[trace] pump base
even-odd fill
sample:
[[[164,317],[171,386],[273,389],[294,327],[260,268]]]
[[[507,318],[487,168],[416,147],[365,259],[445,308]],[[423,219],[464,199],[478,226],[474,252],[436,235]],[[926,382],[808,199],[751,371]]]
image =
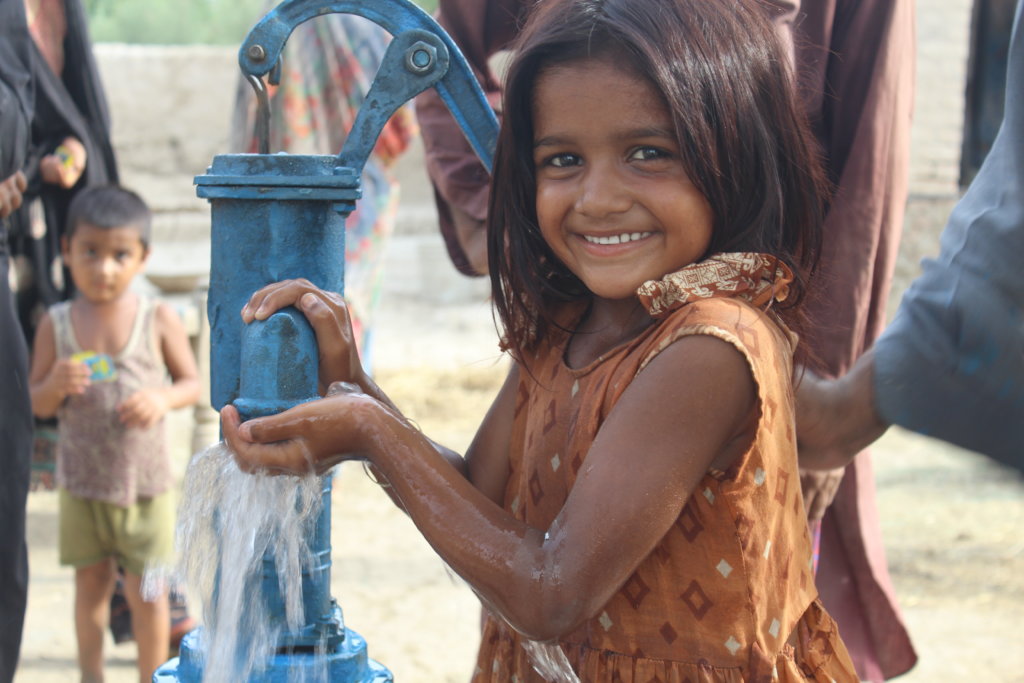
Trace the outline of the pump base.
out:
[[[324,680],[333,683],[393,683],[393,677],[390,671],[375,661],[368,658],[365,640],[358,633],[346,628],[344,638],[333,651],[324,655],[302,654],[276,654],[265,669],[251,674],[247,683],[286,683],[293,680],[310,681]],[[152,683],[199,683],[203,677],[202,662],[193,657],[175,657],[159,668],[154,674]],[[182,642],[182,652],[198,652],[199,629],[186,635]]]

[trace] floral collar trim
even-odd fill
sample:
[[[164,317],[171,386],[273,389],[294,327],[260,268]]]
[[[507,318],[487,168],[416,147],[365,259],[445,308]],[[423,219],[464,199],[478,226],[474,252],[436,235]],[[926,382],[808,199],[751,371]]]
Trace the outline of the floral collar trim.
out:
[[[794,279],[790,268],[776,258],[766,254],[750,252],[731,252],[718,254],[669,274],[660,280],[650,280],[641,285],[636,292],[651,317],[659,318],[684,305],[697,300],[724,297],[738,297],[759,308],[769,305],[774,301],[784,301],[788,295],[789,285]]]

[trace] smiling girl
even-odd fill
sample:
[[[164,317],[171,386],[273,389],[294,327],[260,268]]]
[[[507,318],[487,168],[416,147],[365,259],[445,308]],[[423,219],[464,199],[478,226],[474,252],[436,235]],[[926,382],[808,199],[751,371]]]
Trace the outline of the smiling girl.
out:
[[[279,282],[256,293],[242,312],[250,323],[290,304],[301,308],[318,334],[323,385],[339,382],[322,400],[242,424],[233,406],[222,411],[225,436],[243,468],[294,472],[323,471],[344,459],[366,458],[442,558],[474,588],[488,610],[474,681],[541,681],[523,644],[530,639],[556,642],[582,681],[848,681],[857,679],[834,623],[818,602],[796,462],[791,376],[802,295],[817,252],[825,186],[806,126],[797,113],[784,54],[753,0],[719,3],[700,0],[549,0],[537,4],[509,69],[490,209],[489,257],[496,308],[514,366],[464,458],[430,441],[409,423],[361,369],[341,298],[302,281]]]

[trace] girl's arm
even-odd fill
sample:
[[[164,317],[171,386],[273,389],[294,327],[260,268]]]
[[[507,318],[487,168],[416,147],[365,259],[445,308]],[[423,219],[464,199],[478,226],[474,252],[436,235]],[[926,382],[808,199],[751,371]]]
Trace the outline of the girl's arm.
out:
[[[33,413],[40,418],[53,417],[67,396],[81,394],[89,386],[91,370],[84,363],[67,358],[57,359],[55,334],[52,318],[47,313],[41,320],[34,340],[29,380],[29,387]]]
[[[167,386],[145,388],[132,394],[118,406],[119,417],[126,426],[145,428],[157,422],[166,412],[196,403],[199,397],[200,387],[196,362],[184,327],[178,315],[166,304],[159,304],[155,311],[155,327],[161,353],[172,382]]]
[[[276,466],[288,460],[338,461],[337,453],[364,453],[386,478],[421,532],[447,563],[466,580],[495,612],[528,637],[544,640],[564,635],[598,612],[669,530],[697,483],[711,466],[725,468],[750,447],[758,418],[756,390],[748,363],[734,347],[711,336],[681,338],[657,356],[632,382],[602,426],[563,508],[548,530],[529,526],[505,512],[487,492],[480,490],[450,467],[426,438],[385,405],[365,395],[338,395],[273,417],[253,420],[239,428],[236,413],[224,411],[224,434],[244,467]],[[514,394],[498,400],[514,409]]]

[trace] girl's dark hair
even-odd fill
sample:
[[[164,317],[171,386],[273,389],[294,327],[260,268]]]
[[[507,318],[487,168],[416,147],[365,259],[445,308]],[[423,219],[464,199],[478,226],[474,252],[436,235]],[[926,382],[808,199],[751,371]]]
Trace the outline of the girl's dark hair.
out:
[[[555,324],[556,313],[565,303],[590,297],[587,289],[555,256],[542,238],[536,214],[536,179],[533,158],[532,98],[538,77],[551,66],[596,57],[610,57],[649,81],[662,96],[674,122],[684,168],[710,204],[715,222],[706,257],[719,252],[750,251],[772,254],[790,266],[796,276],[788,298],[775,309],[790,326],[800,329],[799,303],[817,261],[828,186],[818,156],[817,147],[797,101],[789,58],[766,15],[770,10],[756,0],[542,0],[537,3],[517,41],[504,88],[504,116],[496,150],[489,210],[488,253],[495,309],[503,328],[507,347],[520,360]]]

